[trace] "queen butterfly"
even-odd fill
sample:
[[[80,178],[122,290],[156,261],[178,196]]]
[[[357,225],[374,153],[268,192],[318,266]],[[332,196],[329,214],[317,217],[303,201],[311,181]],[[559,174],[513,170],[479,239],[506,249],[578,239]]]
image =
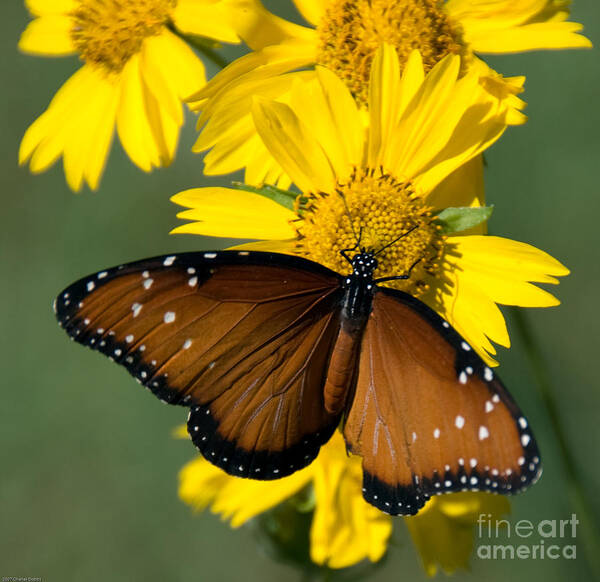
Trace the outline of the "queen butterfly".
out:
[[[527,421],[495,373],[442,317],[411,295],[378,284],[387,279],[375,279],[376,255],[361,249],[351,260],[352,273],[346,277],[304,258],[272,253],[241,251],[198,252],[152,258],[106,270],[79,280],[60,294],[54,305],[58,321],[73,340],[101,352],[118,363],[162,401],[189,407],[188,432],[204,457],[231,475],[264,480],[281,478],[309,465],[340,425],[349,451],[362,457],[364,499],[388,514],[415,515],[431,495],[464,490],[484,490],[508,494],[523,490],[541,475],[540,455]]]

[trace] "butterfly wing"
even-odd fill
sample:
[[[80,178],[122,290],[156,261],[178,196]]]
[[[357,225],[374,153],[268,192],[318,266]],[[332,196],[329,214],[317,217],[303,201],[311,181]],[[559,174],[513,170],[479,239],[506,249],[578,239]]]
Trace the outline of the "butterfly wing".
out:
[[[54,306],[60,324],[75,341],[100,351],[118,363],[164,402],[190,406],[188,429],[193,441],[206,458],[232,475],[263,479],[279,478],[309,464],[338,425],[340,418],[325,411],[322,392],[329,356],[339,326],[340,276],[310,261],[268,253],[225,251],[181,254],[150,259],[104,271],[78,281],[60,294]]]
[[[349,449],[363,457],[363,494],[367,501],[389,514],[415,514],[431,495],[464,490],[483,490],[511,494],[521,490],[537,479],[541,469],[538,449],[526,419],[496,375],[453,328],[432,310],[408,294],[380,287],[374,298],[372,311],[362,341],[359,374],[353,402],[346,418],[344,433]]]

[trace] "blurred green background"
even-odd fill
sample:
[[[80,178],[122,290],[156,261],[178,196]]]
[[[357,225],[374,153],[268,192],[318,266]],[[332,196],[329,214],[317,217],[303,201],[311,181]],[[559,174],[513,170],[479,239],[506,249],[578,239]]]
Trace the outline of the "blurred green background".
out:
[[[177,472],[196,453],[189,442],[174,440],[169,432],[186,418],[182,409],[162,406],[123,371],[96,354],[71,343],[55,322],[50,303],[57,292],[77,278],[101,268],[157,254],[219,246],[216,240],[167,235],[177,223],[169,196],[184,188],[225,182],[203,178],[201,158],[189,152],[194,139],[193,118],[189,116],[177,159],[170,168],[146,175],[133,166],[115,143],[99,193],[75,195],[67,189],[60,163],[39,177],[16,165],[18,144],[27,126],[45,109],[54,93],[78,66],[76,59],[41,59],[18,54],[15,45],[29,17],[20,1],[3,2],[1,29],[2,126],[0,164],[2,203],[0,238],[1,370],[0,443],[2,476],[0,482],[0,576],[40,576],[45,580],[119,581],[124,580],[299,580],[301,575],[258,550],[249,527],[234,531],[210,513],[195,516],[176,496]],[[527,312],[540,344],[576,467],[592,505],[592,520],[600,514],[599,416],[598,348],[600,277],[598,218],[600,207],[600,69],[597,51],[561,51],[490,58],[491,64],[505,74],[527,74],[528,125],[510,130],[488,154],[487,199],[497,205],[490,227],[492,232],[534,244],[562,260],[573,272],[555,291],[564,304],[557,308]],[[544,478],[529,492],[514,499],[512,520],[566,519],[572,511],[554,431],[534,383],[534,375],[512,323],[513,349],[500,351],[503,378],[531,420],[545,457]],[[455,576],[456,580],[589,580],[580,537],[577,560],[472,561],[472,571]],[[426,580],[402,520],[398,519],[388,562],[373,574],[372,580]],[[596,0],[575,0],[573,20],[585,23],[587,36],[600,46],[600,6]]]

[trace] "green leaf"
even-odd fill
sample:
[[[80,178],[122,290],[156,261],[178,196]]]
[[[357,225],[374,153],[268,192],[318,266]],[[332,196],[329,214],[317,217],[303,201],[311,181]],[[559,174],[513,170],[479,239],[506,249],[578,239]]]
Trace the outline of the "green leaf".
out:
[[[300,194],[295,192],[281,189],[271,185],[264,185],[260,187],[256,187],[239,182],[232,182],[232,186],[237,189],[252,192],[266,197],[292,211],[297,212],[298,208],[296,201]]]
[[[442,225],[442,230],[443,234],[450,234],[460,232],[474,227],[488,220],[492,214],[493,210],[493,206],[488,206],[484,207],[450,207],[443,210],[438,213],[436,218],[438,223]]]

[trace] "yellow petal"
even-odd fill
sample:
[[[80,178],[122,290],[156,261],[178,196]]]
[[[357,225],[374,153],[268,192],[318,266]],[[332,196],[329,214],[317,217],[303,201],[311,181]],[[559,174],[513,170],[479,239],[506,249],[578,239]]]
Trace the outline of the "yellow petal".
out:
[[[96,188],[106,161],[114,129],[115,115],[119,94],[119,86],[115,79],[107,77],[90,66],[85,65],[70,78],[57,93],[46,112],[36,120],[27,131],[21,144],[19,155],[20,163],[25,163],[31,155],[30,169],[35,173],[44,171],[64,154],[64,165],[67,181],[72,190],[79,191],[85,178],[92,188]]]
[[[325,11],[325,7],[322,0],[292,0],[298,10],[307,21],[317,27]]]
[[[210,175],[230,173],[246,166],[247,172],[247,183],[253,184],[272,183],[279,182],[283,188],[289,187],[289,182],[279,164],[268,151],[256,131],[251,112],[254,96],[260,96],[272,100],[289,103],[291,99],[291,89],[296,78],[307,83],[315,79],[315,71],[306,71],[245,83],[224,92],[212,112],[192,151],[201,151],[212,148],[204,158],[205,172]]]
[[[229,2],[208,2],[204,0],[178,0],[172,16],[175,27],[185,34],[192,34],[230,43],[238,43],[240,39],[233,26],[235,14]]]
[[[531,282],[558,283],[556,277],[567,275],[569,271],[554,258],[530,245],[498,237],[473,235],[450,237],[446,243],[442,267],[443,273],[432,284],[432,289],[424,299],[431,307],[439,311],[488,363],[495,364],[489,355],[496,353],[490,341],[510,347],[510,342],[503,316],[496,304],[515,305],[525,307],[546,307],[559,304],[558,300],[546,291],[535,286]]]
[[[282,103],[262,101],[257,99],[253,108],[253,116],[256,128],[266,146],[295,184],[304,192],[330,191],[335,183],[335,176],[331,165],[326,155],[320,145],[313,136],[311,130],[301,122],[290,107]]]
[[[199,512],[210,506],[212,512],[220,514],[222,518],[230,521],[232,527],[237,528],[253,517],[274,507],[298,492],[309,483],[312,471],[309,467],[276,481],[259,481],[234,477],[227,474],[204,459],[200,457],[181,468],[179,479],[179,497]]]
[[[167,72],[168,66],[167,59],[161,59],[162,45],[169,43],[160,41],[165,38],[163,35],[146,40],[140,57],[140,71],[144,84],[159,103],[162,108],[167,111],[174,121],[180,125],[183,123],[183,108],[175,87],[171,82]]]
[[[204,65],[189,46],[181,39],[166,29],[162,34],[148,38],[144,43],[142,53],[142,63],[144,78],[151,85],[150,78],[154,76],[160,77],[173,95],[177,98],[183,100],[199,90],[206,82]],[[181,112],[181,106],[177,100],[177,111]],[[160,91],[154,96],[161,101]],[[178,119],[180,115],[174,115],[174,119]]]
[[[414,158],[407,160],[405,172],[410,176],[415,176],[414,183],[424,192],[429,192],[443,180],[462,165],[481,153],[499,139],[507,127],[507,107],[500,107],[480,85],[478,75],[473,72],[458,80],[446,103],[446,115],[429,125],[431,131],[429,135],[421,133],[422,149],[419,153],[413,146]]]
[[[314,30],[291,22],[277,16],[265,9],[259,0],[229,0],[232,24],[236,32],[252,50],[259,50],[267,46],[280,44],[292,39],[300,39],[308,41],[314,38]]]
[[[441,182],[428,196],[426,200],[427,204],[438,210],[450,207],[460,207],[481,206],[485,205],[484,176],[483,156],[479,155],[461,166]],[[465,230],[461,235],[474,233]]]
[[[286,42],[275,46],[270,46],[237,59],[219,73],[201,90],[195,95],[189,98],[192,109],[202,109],[202,115],[198,124],[204,124],[214,108],[219,107],[220,99],[227,95],[235,88],[244,84],[263,80],[267,81],[273,77],[286,72],[302,68],[314,63],[316,56],[316,47],[312,43],[295,40]],[[219,97],[208,102],[208,106],[204,101],[217,96]]]
[[[267,252],[275,252],[285,254],[296,255],[296,240],[274,240],[272,241],[257,241],[233,246],[227,248],[239,250],[249,250]]]
[[[384,154],[384,165],[399,176],[415,176],[435,151],[445,144],[459,110],[448,108],[448,102],[455,87],[460,65],[460,59],[450,55],[436,65],[427,76],[419,89],[406,108],[400,121],[392,130],[392,137]]]
[[[432,302],[425,298],[424,299],[432,308],[436,309],[477,352],[489,365],[498,365],[491,356],[497,352],[492,342],[505,347],[510,347],[510,340],[502,312],[490,297],[478,286],[464,283],[457,264],[447,260],[448,269],[444,271],[443,277],[447,283],[438,291],[440,295]]]
[[[569,275],[569,270],[558,261],[546,253],[530,245],[504,238],[489,236],[471,236],[451,238],[461,256],[461,267],[466,277],[472,278],[496,302],[508,305],[516,305],[528,307],[544,307],[558,305],[559,301],[547,292],[529,283],[535,282],[558,284],[556,277]]]
[[[474,57],[471,62],[470,70],[479,74],[479,82],[481,86],[489,96],[490,111],[494,111],[499,115],[506,111],[506,125],[520,125],[526,122],[527,118],[521,111],[526,107],[526,103],[517,96],[523,92],[523,87],[525,80],[525,76],[511,77],[504,77],[491,68],[481,59]]]
[[[472,41],[473,49],[480,53],[505,53],[547,49],[588,48],[592,47],[591,41],[582,35],[577,33],[584,29],[582,25],[571,22],[549,22],[547,23],[536,23],[505,30],[489,31],[483,35],[474,37]]]
[[[331,71],[322,67],[316,67],[317,78],[312,82],[300,82],[298,78],[292,90],[291,107],[304,126],[311,129],[312,134],[325,153],[333,168],[338,181],[343,180],[351,173],[353,167],[361,163],[364,135],[362,120],[353,97],[343,82]]]
[[[460,569],[467,569],[474,544],[474,535],[478,535],[475,526],[480,515],[487,515],[494,522],[510,511],[510,504],[506,497],[482,493],[465,492],[434,497],[417,516],[405,518],[405,522],[420,556],[427,575],[434,576],[439,566],[448,575]]]
[[[451,18],[460,22],[465,34],[465,40],[475,52],[492,53],[505,53],[544,49],[583,48],[591,47],[591,42],[578,33],[584,28],[579,23],[563,22],[568,16],[567,3],[544,0],[523,0],[516,2],[509,0],[497,0],[493,3],[486,0],[451,0],[445,5]]]
[[[392,519],[363,500],[362,493],[362,470],[360,457],[347,457],[343,438],[337,430],[330,442],[323,449],[314,464],[314,484],[316,507],[310,534],[311,540],[311,559],[318,564],[324,564],[331,568],[342,568],[350,566],[364,559],[379,561],[385,552],[392,529]]]
[[[400,100],[405,98],[405,92],[401,89],[400,78],[400,67],[397,53],[393,47],[385,43],[377,51],[373,60],[371,68],[369,88],[369,110],[370,118],[368,138],[368,158],[370,167],[379,167],[382,162],[382,153],[388,149],[391,135],[397,125],[401,105]]]
[[[261,195],[243,191],[217,187],[215,188],[200,188],[183,191],[170,198],[174,203],[191,209],[178,214],[179,218],[195,221],[175,228],[171,233],[189,233],[229,238],[280,239],[291,239],[297,234],[289,222],[298,218],[295,213]]]
[[[298,40],[314,44],[316,36],[313,29],[299,25],[279,17],[265,9],[259,0],[234,0],[235,8],[233,18],[236,31],[239,35],[252,50],[259,50],[270,45],[277,45],[292,40]]]
[[[73,43],[70,33],[73,23],[71,18],[61,13],[44,15],[31,21],[20,37],[18,46],[20,50],[27,53],[39,55],[62,56],[74,53],[76,49]]]
[[[462,25],[469,31],[476,25],[490,29],[507,28],[523,24],[532,19],[538,14],[543,12],[548,5],[553,4],[557,5],[565,3],[546,0],[520,0],[516,2],[512,0],[447,0],[445,7],[451,18],[461,21]]]
[[[77,0],[24,0],[27,8],[31,14],[39,16],[49,14],[67,14],[77,7]]]
[[[93,91],[72,110],[68,124],[68,135],[65,142],[63,161],[67,182],[73,191],[79,191],[85,178],[92,189],[96,189],[103,171],[114,132],[115,121],[119,95],[119,86],[102,78],[102,82],[96,83]]]
[[[283,189],[290,189],[291,181],[284,172],[282,168],[270,154],[259,137],[254,133],[247,141],[254,145],[254,149],[248,152],[248,159],[245,170],[244,183],[252,185],[273,184]],[[211,154],[218,149],[215,147]]]
[[[82,67],[68,79],[53,98],[48,108],[27,130],[20,145],[19,156],[19,163],[23,164],[36,152],[36,162],[31,169],[33,173],[44,171],[59,158],[62,150],[63,140],[59,140],[62,125],[60,121],[83,96],[92,80],[89,74],[89,67]],[[43,152],[35,151],[42,145]]]
[[[159,155],[159,165],[165,167],[171,164],[175,156],[178,142],[181,123],[173,118],[171,112],[157,99],[144,83],[144,91],[146,114],[152,134],[154,142]]]
[[[134,55],[125,66],[121,76],[121,99],[117,116],[117,128],[119,137],[124,148],[132,161],[144,171],[150,171],[154,167],[160,165],[160,152],[155,140],[146,107],[147,91],[143,84],[140,69],[140,55]]]

